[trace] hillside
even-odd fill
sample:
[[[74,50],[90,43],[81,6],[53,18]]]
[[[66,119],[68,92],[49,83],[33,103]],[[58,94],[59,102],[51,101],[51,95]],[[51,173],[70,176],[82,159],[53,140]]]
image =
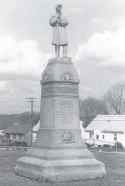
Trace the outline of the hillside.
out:
[[[7,128],[11,126],[12,124],[17,123],[22,124],[20,125],[25,124],[31,123],[31,117],[30,113],[22,113],[20,114],[6,114],[8,115],[4,114],[0,115],[0,130],[6,129]],[[38,123],[37,122],[39,119],[39,113],[34,113],[33,118],[34,123]]]

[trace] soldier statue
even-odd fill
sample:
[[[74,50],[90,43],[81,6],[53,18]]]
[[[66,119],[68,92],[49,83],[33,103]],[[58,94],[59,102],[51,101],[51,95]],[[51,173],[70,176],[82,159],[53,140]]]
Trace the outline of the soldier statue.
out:
[[[67,19],[62,16],[62,11],[61,13],[62,7],[62,5],[60,4],[56,6],[56,15],[51,17],[49,23],[50,21],[50,24],[53,28],[53,36],[52,45],[54,46],[55,50],[56,57],[60,57],[61,55],[61,47],[62,49],[62,56],[65,57],[67,56],[67,49],[68,43],[67,39],[66,28],[68,24],[68,23]]]

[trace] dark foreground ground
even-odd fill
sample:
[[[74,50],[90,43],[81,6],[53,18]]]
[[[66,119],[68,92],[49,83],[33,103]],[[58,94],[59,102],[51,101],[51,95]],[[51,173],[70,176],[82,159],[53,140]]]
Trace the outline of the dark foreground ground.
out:
[[[19,149],[18,151],[2,150],[0,148],[0,186],[46,186],[45,184],[36,182],[28,179],[17,176],[14,174],[13,167],[15,166],[16,160],[19,157],[23,155],[23,151],[22,153]],[[107,175],[104,180],[105,182],[105,186],[125,186],[125,153],[112,153],[94,152],[95,155],[97,159],[102,161],[105,163],[107,171]],[[51,186],[51,184],[46,185],[49,186]],[[74,186],[74,184],[70,184],[73,186]],[[82,186],[82,184],[79,185]]]

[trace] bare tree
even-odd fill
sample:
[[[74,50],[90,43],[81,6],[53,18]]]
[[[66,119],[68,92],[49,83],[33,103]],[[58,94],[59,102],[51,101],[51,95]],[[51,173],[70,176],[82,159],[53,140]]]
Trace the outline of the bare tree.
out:
[[[124,98],[125,94],[125,84],[124,84],[118,83],[120,84],[117,84],[111,87],[104,96],[104,98],[109,108],[109,109],[113,111],[113,113],[118,114],[122,114],[124,110],[124,105],[125,101],[124,103],[125,99],[124,100],[125,96]]]
[[[97,116],[95,115],[102,114],[108,114],[107,108],[105,102],[103,100],[94,98],[93,97],[89,97],[84,100],[80,100],[80,118],[83,122],[84,127],[87,127],[90,122]]]

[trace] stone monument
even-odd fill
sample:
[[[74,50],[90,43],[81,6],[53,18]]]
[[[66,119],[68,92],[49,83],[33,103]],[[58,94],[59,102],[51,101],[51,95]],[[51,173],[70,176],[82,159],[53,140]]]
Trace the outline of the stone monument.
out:
[[[93,156],[87,149],[84,143],[82,142],[81,137],[79,114],[79,78],[70,57],[68,57],[67,51],[68,43],[66,33],[66,29],[68,22],[61,12],[62,6],[57,4],[56,11],[56,15],[51,17],[50,22],[53,29],[53,39],[52,44],[55,49],[55,58],[50,59],[42,75],[41,84],[42,87],[41,92],[41,98],[40,121],[40,129],[37,141],[30,150],[26,153],[24,157],[19,158],[16,165],[15,170],[18,175],[28,177],[32,179],[38,180],[42,182],[51,182],[58,183],[65,182],[65,186],[72,181],[83,181],[83,186],[87,184],[93,186],[96,180],[101,179],[105,174],[105,168],[104,164],[96,160]]]

